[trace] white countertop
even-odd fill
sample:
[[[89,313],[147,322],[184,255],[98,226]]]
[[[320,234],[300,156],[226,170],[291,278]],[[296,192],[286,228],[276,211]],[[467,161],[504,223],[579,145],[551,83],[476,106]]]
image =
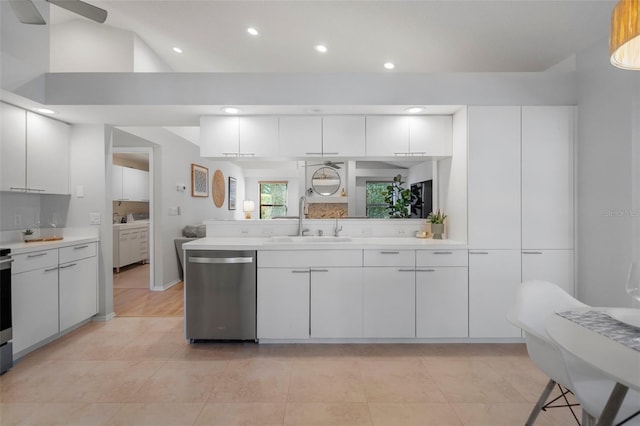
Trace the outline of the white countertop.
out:
[[[7,248],[11,250],[11,254],[22,254],[41,250],[54,249],[79,244],[99,241],[99,238],[94,236],[89,237],[83,236],[66,236],[61,240],[42,242],[32,242],[28,243],[22,242],[6,242],[1,244],[2,248]]]
[[[451,240],[437,240],[424,238],[406,237],[354,237],[349,241],[343,241],[331,242],[328,236],[326,242],[272,242],[271,238],[267,237],[206,237],[183,244],[185,250],[290,250],[347,249],[375,249],[379,248],[394,249],[467,249],[469,245]]]
[[[137,221],[125,223],[114,223],[113,226],[116,229],[130,229],[146,227],[149,225],[149,221],[145,220],[140,220],[142,221]]]

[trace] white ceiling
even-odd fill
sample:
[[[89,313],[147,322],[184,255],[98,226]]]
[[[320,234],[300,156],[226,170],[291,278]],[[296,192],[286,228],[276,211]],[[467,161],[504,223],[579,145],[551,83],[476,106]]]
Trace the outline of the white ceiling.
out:
[[[256,1],[174,0],[170,1],[88,0],[108,11],[107,25],[135,32],[177,72],[386,72],[381,65],[388,60],[396,64],[395,72],[460,72],[543,71],[608,35],[609,17],[616,2],[603,0],[513,0],[491,1],[482,0],[350,1]],[[51,16],[54,23],[78,17],[52,5]],[[321,42],[330,50],[325,54],[317,53],[313,47]],[[250,25],[260,31],[259,37],[252,37],[245,31]],[[171,50],[176,45],[185,52],[178,55]]]

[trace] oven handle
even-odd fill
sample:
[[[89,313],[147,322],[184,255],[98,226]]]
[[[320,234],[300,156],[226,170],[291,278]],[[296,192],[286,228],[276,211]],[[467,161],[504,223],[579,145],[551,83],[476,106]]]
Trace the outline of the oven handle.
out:
[[[2,259],[4,260],[0,260],[0,264],[10,263],[14,262],[14,259]]]

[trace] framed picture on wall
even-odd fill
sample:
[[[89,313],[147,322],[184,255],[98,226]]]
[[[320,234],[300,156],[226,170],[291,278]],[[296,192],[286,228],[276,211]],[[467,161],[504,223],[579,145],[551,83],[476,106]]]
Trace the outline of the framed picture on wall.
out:
[[[229,188],[228,195],[229,196],[228,201],[228,209],[231,210],[236,210],[236,189],[237,191],[236,183],[236,179],[232,177],[228,177],[228,184]]]
[[[209,193],[208,188],[208,168],[195,164],[191,164],[191,195],[194,197],[208,197]]]

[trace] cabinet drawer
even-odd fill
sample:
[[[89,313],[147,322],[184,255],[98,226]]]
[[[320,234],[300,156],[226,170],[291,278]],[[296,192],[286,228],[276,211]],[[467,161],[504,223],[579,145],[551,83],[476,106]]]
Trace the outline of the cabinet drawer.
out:
[[[295,251],[289,250],[273,251],[260,251],[258,254],[258,267],[285,267],[298,268],[321,267],[341,267],[343,266],[362,267],[362,250],[301,250]]]
[[[64,263],[86,258],[92,257],[96,256],[97,252],[97,243],[94,242],[82,244],[66,247],[59,249],[60,263]]]
[[[468,254],[467,250],[418,250],[416,253],[416,267],[431,266],[468,266]]]
[[[12,273],[14,274],[38,269],[52,267],[57,267],[58,263],[58,249],[51,249],[49,250],[36,251],[28,253],[13,255],[14,261],[12,267]]]
[[[364,266],[381,266],[379,267],[392,266],[413,267],[415,264],[415,250],[388,250],[380,249],[378,250],[364,250]]]

